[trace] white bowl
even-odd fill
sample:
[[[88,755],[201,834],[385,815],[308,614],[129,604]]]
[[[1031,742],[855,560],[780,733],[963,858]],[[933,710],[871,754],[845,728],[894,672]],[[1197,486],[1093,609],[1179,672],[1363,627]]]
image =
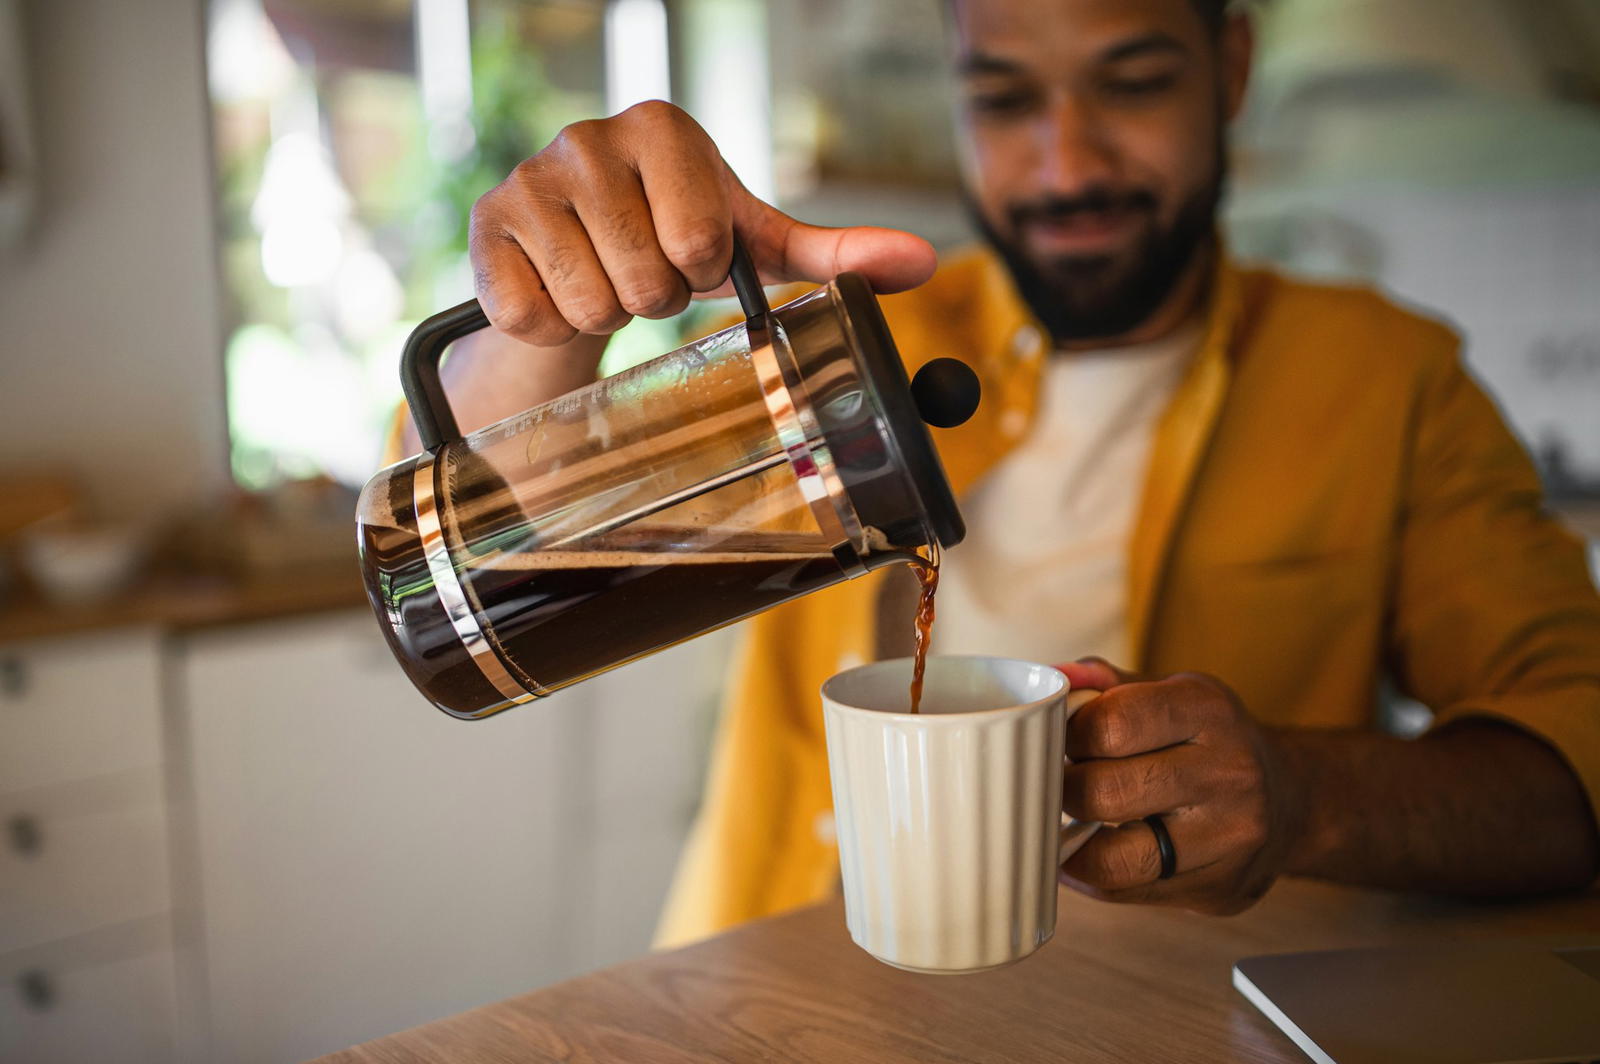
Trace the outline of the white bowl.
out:
[[[25,570],[48,598],[63,605],[85,605],[105,600],[125,589],[137,574],[145,555],[144,537],[137,529],[120,526],[38,528],[23,538],[21,558]]]

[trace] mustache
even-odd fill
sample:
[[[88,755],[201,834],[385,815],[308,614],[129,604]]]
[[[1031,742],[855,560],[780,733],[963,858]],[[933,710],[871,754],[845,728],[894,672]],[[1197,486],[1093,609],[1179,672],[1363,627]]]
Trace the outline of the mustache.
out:
[[[1053,196],[1030,202],[1011,205],[1006,212],[1013,228],[1034,222],[1067,222],[1081,215],[1095,215],[1123,212],[1139,212],[1154,213],[1159,205],[1154,194],[1144,189],[1119,189],[1106,186],[1095,186],[1073,196]]]

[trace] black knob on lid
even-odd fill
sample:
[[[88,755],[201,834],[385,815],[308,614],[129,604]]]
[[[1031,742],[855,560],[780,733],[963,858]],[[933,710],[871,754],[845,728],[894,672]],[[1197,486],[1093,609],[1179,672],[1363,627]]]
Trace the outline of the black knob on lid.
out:
[[[963,424],[973,415],[980,401],[981,389],[979,378],[969,366],[955,358],[941,357],[928,362],[915,374],[910,386],[915,405],[923,421],[935,427],[952,428]]]

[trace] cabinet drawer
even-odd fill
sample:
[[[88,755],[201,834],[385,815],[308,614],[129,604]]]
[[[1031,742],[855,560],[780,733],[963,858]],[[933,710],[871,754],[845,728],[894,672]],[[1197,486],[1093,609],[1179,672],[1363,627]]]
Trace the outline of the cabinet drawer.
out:
[[[160,778],[153,770],[0,796],[0,954],[114,924],[171,909],[166,817]]]
[[[176,985],[174,957],[164,920],[116,930],[99,940],[0,956],[0,1064],[81,1064],[92,1060],[122,1064],[169,1064],[176,1056]]]
[[[161,653],[159,635],[153,630],[143,630],[0,645],[0,793],[156,766],[161,763]]]

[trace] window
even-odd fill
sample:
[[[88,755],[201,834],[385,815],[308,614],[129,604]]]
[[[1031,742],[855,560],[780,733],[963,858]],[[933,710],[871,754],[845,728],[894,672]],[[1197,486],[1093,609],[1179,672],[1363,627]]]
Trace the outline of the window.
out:
[[[421,318],[469,297],[473,288],[466,256],[466,221],[474,200],[572,120],[608,112],[620,93],[662,94],[666,73],[665,16],[657,0],[567,0],[211,0],[208,29],[208,66],[214,121],[225,311],[227,401],[235,479],[249,489],[316,474],[359,486],[373,471],[400,397],[396,366],[403,339]],[[607,355],[610,369],[677,346],[673,322],[630,324]],[[606,52],[631,76],[614,78],[608,102]]]

